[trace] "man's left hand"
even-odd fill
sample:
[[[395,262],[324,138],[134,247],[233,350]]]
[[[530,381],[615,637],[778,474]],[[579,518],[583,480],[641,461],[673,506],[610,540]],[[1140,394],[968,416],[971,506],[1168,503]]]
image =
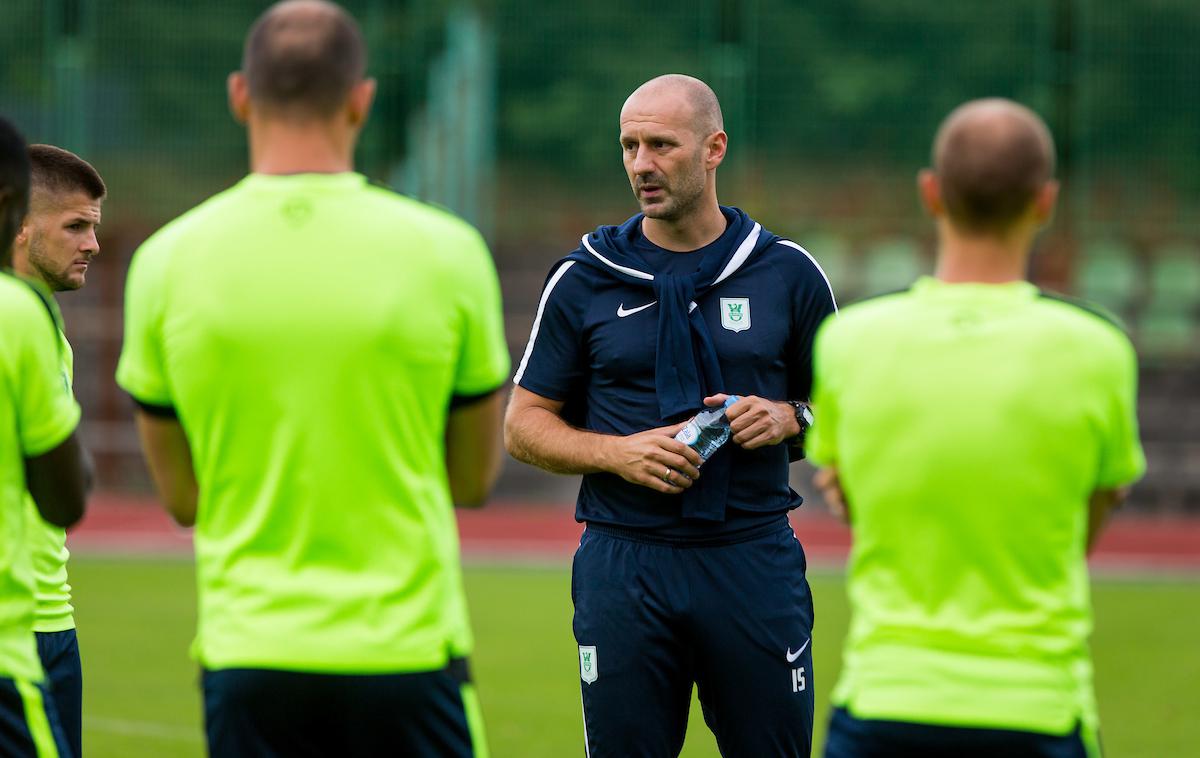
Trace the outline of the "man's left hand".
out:
[[[780,443],[800,433],[792,407],[783,401],[774,401],[755,396],[744,396],[727,409],[726,414],[730,421],[732,440],[742,448],[750,450]],[[728,394],[718,394],[704,398],[706,406],[721,406],[725,401]]]

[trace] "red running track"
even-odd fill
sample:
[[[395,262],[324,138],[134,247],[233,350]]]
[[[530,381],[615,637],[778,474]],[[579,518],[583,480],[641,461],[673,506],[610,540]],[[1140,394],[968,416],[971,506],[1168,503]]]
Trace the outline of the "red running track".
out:
[[[577,545],[582,530],[569,506],[504,502],[493,502],[481,511],[459,511],[459,524],[464,554],[469,557],[505,560],[567,561]],[[85,521],[70,534],[69,547],[77,552],[134,553],[185,553],[191,550],[190,531],[175,526],[151,497],[105,493],[92,496]],[[1200,572],[1200,518],[1126,517],[1115,519],[1103,535],[1090,561],[1092,567],[1105,570]],[[811,563],[818,565],[839,565],[844,562],[852,539],[848,528],[823,512],[805,508],[793,513],[792,522]]]

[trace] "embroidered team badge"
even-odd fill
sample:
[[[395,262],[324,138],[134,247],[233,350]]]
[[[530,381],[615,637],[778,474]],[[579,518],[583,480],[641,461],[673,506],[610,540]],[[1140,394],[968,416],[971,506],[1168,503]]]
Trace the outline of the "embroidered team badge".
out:
[[[751,325],[749,298],[720,298],[721,323],[723,328],[735,332],[739,332],[749,329]]]
[[[596,650],[596,646],[587,646],[579,645],[580,669],[580,675],[582,680],[586,683],[590,684],[595,682],[598,676]]]

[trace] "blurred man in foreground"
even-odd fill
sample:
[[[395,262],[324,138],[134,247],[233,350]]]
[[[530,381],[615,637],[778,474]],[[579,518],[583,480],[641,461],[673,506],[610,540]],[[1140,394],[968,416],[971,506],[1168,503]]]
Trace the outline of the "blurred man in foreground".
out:
[[[41,518],[62,529],[82,517],[89,474],[75,431],[81,411],[62,378],[58,314],[50,299],[10,273],[12,242],[29,207],[30,163],[23,138],[5,121],[0,118],[0,270],[0,381],[0,461],[0,610],[0,755],[41,757],[73,754],[59,723],[54,703],[43,683],[45,678],[34,637],[35,587],[30,543],[38,538]],[[26,501],[27,491],[37,508],[32,512]]]
[[[37,144],[29,147],[32,173],[30,208],[12,247],[14,271],[56,293],[82,288],[91,259],[100,253],[96,232],[101,220],[101,206],[106,194],[106,186],[95,168],[75,154],[57,147]],[[35,630],[40,657],[48,679],[48,689],[55,702],[62,727],[74,754],[82,755],[82,673],[67,571],[66,531],[38,519],[32,522],[30,537],[36,586]],[[73,351],[60,325],[58,332],[62,380],[69,393],[73,381]]]
[[[1023,279],[1034,237],[1050,218],[1057,198],[1052,138],[1040,117],[1014,102],[995,99],[969,102],[948,115],[935,138],[932,169],[920,172],[919,196],[938,227],[937,273],[907,290],[852,306],[822,327],[816,341],[815,395],[817,418],[809,448],[825,497],[846,512],[855,535],[848,576],[852,618],[825,751],[826,758],[1000,756],[1095,758],[1099,752],[1088,636],[1092,627],[1085,554],[1106,517],[1145,468],[1135,420],[1136,357],[1122,328],[1092,308],[1041,292]]]
[[[316,0],[292,0],[268,8],[247,34],[242,70],[229,76],[231,112],[248,127],[251,175],[168,225],[137,251],[128,276],[125,342],[117,380],[135,398],[142,445],[165,504],[179,523],[194,524],[200,608],[194,651],[202,666],[209,750],[216,756],[334,755],[481,756],[487,751],[466,661],[471,647],[452,504],[482,503],[499,467],[500,388],[509,370],[497,278],[487,247],[474,229],[450,215],[373,186],[351,169],[354,144],[368,114],[376,83],[365,77],[365,47],[358,25],[338,6]]]

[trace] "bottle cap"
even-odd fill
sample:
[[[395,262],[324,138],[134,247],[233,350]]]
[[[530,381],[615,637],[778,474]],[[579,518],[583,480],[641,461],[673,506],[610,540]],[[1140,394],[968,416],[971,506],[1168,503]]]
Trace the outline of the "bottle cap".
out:
[[[735,395],[730,395],[724,402],[723,407],[727,408],[739,401],[742,397]]]

